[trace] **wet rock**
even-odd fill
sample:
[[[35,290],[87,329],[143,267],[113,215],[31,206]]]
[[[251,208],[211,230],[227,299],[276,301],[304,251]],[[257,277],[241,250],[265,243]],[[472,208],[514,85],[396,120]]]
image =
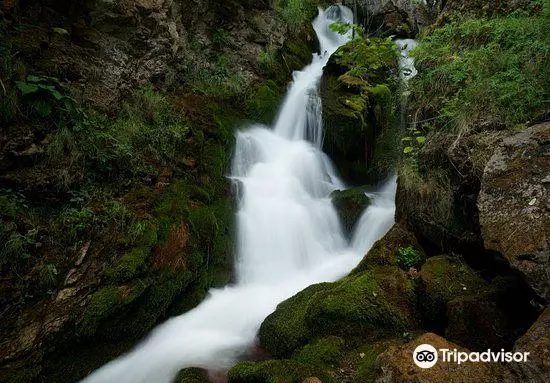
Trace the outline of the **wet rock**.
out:
[[[522,132],[504,139],[487,164],[483,175],[480,193],[477,202],[482,235],[485,248],[499,252],[510,262],[511,266],[519,270],[524,276],[527,282],[540,297],[550,301],[550,185],[544,181],[550,168],[550,122],[529,127]]]
[[[514,381],[509,372],[504,367],[497,363],[447,363],[440,360],[431,368],[423,369],[415,365],[412,355],[416,347],[422,344],[428,344],[438,349],[456,349],[463,352],[470,351],[448,341],[441,337],[432,333],[425,333],[407,344],[400,346],[392,346],[378,357],[375,364],[376,375],[374,381],[378,383],[441,383],[446,382],[459,383],[501,383]]]
[[[349,237],[353,234],[353,230],[362,213],[370,204],[370,200],[365,193],[364,188],[350,188],[352,189],[334,191],[331,195],[332,202],[337,211],[344,229],[345,234]]]

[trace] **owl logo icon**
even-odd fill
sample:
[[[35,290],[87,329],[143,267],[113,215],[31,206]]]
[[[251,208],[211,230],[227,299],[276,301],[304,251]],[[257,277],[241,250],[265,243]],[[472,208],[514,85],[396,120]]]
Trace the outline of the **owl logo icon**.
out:
[[[438,354],[436,349],[432,346],[428,344],[424,344],[417,346],[413,353],[413,360],[415,364],[419,367],[424,369],[433,367],[437,362],[438,358]]]

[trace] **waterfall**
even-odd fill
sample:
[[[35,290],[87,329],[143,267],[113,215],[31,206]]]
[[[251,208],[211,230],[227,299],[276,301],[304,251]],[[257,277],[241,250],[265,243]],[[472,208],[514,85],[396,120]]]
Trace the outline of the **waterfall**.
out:
[[[347,7],[331,6],[326,11],[320,10],[313,24],[320,43],[320,53],[313,55],[312,62],[301,71],[297,71],[272,128],[257,124],[238,132],[230,177],[238,186],[237,236],[236,285],[211,290],[208,297],[196,308],[182,315],[168,320],[157,328],[131,352],[109,363],[84,379],[84,383],[171,383],[181,368],[199,367],[215,370],[227,369],[237,362],[242,355],[254,345],[256,334],[263,319],[275,310],[277,304],[313,283],[336,280],[344,276],[359,262],[368,246],[364,243],[359,251],[347,243],[329,196],[332,190],[344,188],[327,156],[321,151],[322,135],[321,104],[318,88],[323,69],[332,53],[350,37],[331,31],[329,25],[338,19],[352,23],[352,13]],[[377,195],[373,195],[374,203],[365,214],[377,209],[369,218],[367,224],[374,229],[368,233],[370,243],[383,234],[393,220],[393,198],[384,189]],[[393,180],[388,187],[395,192]],[[363,234],[358,232],[355,237],[360,238]],[[378,196],[384,201],[378,203]]]

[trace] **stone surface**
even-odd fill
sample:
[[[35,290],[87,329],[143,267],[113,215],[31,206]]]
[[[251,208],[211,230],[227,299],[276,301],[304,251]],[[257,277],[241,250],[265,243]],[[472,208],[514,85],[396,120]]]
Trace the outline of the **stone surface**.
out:
[[[520,363],[514,362],[507,364],[513,373],[517,376],[519,381],[535,383],[545,383],[550,381],[550,308],[547,308],[540,316],[536,322],[532,326],[516,343],[513,350],[520,352],[530,352],[528,363]]]
[[[496,383],[513,382],[511,375],[501,364],[493,363],[447,363],[440,360],[431,368],[423,369],[415,365],[412,358],[413,352],[418,345],[429,344],[438,349],[444,348],[467,352],[468,350],[450,342],[434,333],[425,333],[412,341],[402,346],[391,346],[377,358],[375,367],[376,375],[374,382],[379,383],[478,383]]]
[[[485,247],[500,253],[517,269],[523,274],[527,282],[539,296],[546,300],[550,300],[550,184],[546,181],[550,171],[550,122],[530,127],[519,133],[504,139],[487,164],[483,175],[480,193],[477,202],[482,235]]]

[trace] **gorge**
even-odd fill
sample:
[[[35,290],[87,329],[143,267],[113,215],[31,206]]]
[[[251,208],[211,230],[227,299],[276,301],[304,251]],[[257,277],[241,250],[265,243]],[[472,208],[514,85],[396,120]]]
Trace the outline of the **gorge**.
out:
[[[547,382],[550,338],[549,303],[550,282],[549,129],[548,119],[550,6],[546,0],[439,1],[363,0],[338,2],[315,0],[231,0],[221,3],[208,0],[78,0],[14,0],[0,4],[0,262],[0,382],[310,383],[421,382]],[[413,349],[427,342],[435,347],[480,352],[489,349],[531,353],[528,362],[443,364],[424,370],[413,365]]]

